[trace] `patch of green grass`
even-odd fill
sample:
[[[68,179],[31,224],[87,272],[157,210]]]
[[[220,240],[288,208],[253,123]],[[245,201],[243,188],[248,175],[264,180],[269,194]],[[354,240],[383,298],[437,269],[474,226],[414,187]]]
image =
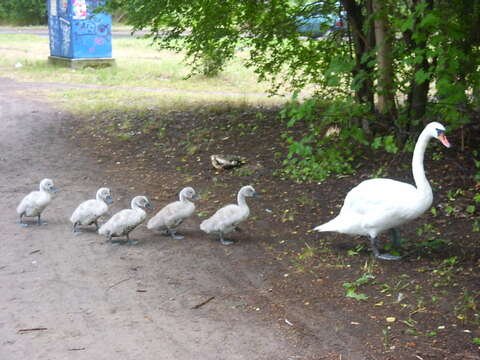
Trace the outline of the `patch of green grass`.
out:
[[[186,77],[189,73],[189,69],[183,61],[184,54],[165,50],[161,50],[148,39],[140,38],[113,38],[113,53],[117,66],[113,67],[94,69],[90,68],[82,69],[72,69],[52,66],[47,63],[49,52],[48,37],[35,35],[19,34],[0,34],[0,42],[2,49],[2,56],[0,60],[0,74],[10,76],[27,81],[57,82],[137,88],[148,88],[152,90],[161,92],[167,90],[208,92],[214,96],[223,93],[227,97],[247,97],[253,95],[269,99],[265,93],[268,88],[267,84],[258,82],[255,74],[243,64],[246,54],[240,51],[219,76],[212,78],[200,76]],[[16,63],[21,63],[22,67],[15,68]]]

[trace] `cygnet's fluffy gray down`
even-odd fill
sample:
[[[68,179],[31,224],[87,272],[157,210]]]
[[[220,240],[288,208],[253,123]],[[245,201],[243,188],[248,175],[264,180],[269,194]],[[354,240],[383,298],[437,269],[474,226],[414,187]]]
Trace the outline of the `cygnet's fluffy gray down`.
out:
[[[250,211],[245,199],[247,197],[259,197],[252,186],[244,186],[239,190],[237,197],[238,204],[231,204],[221,208],[211,217],[203,221],[200,225],[201,230],[209,234],[215,234],[219,235],[221,243],[224,245],[229,245],[233,243],[231,240],[224,239],[224,235],[236,229],[239,224],[248,218]]]
[[[98,219],[102,216],[107,213],[108,209],[108,205],[113,202],[110,189],[105,187],[101,187],[96,194],[96,199],[92,199],[82,202],[75,210],[72,215],[70,219],[73,225],[73,232],[77,234],[77,226],[82,225],[88,225],[95,224],[97,231],[99,227],[98,224]]]
[[[99,234],[106,236],[108,241],[111,241],[112,237],[126,236],[128,242],[131,243],[129,237],[129,233],[144,221],[146,217],[146,212],[142,209],[151,209],[151,204],[145,196],[135,196],[131,202],[131,209],[123,209],[111,217],[106,223],[102,225],[98,231]]]
[[[198,199],[198,197],[192,187],[186,187],[180,192],[179,197],[180,200],[171,203],[162,208],[153,218],[151,218],[147,224],[147,228],[153,230],[164,231],[166,235],[170,235],[175,239],[182,239],[183,236],[175,234],[175,230],[183,221],[194,213],[195,209],[195,204],[188,199]]]
[[[46,178],[41,181],[39,185],[39,191],[33,191],[23,198],[17,208],[17,212],[20,218],[20,225],[26,225],[23,221],[23,217],[37,217],[37,221],[38,225],[45,224],[41,220],[41,214],[43,211],[49,204],[52,200],[52,194],[58,191],[54,186],[54,182],[50,179]]]

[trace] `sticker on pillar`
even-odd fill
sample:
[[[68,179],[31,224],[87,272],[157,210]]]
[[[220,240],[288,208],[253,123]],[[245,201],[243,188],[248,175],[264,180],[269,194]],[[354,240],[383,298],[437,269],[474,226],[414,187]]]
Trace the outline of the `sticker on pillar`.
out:
[[[86,19],[87,15],[87,8],[86,1],[84,0],[73,0],[72,4],[73,6],[73,19],[78,20],[82,20]]]
[[[61,0],[61,9],[62,13],[66,14],[68,7],[68,0]]]
[[[50,16],[57,16],[57,0],[50,0]]]

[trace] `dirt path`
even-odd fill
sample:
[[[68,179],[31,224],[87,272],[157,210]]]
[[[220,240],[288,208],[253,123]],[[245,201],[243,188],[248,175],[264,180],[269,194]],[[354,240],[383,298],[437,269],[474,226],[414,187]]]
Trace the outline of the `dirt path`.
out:
[[[3,198],[0,213],[2,236],[0,245],[0,360],[55,359],[287,359],[363,359],[359,344],[353,339],[337,333],[329,327],[329,317],[315,324],[316,332],[306,338],[258,305],[270,302],[268,278],[280,270],[265,263],[260,250],[253,241],[234,247],[222,247],[216,242],[195,238],[196,222],[190,221],[190,235],[183,241],[160,239],[142,228],[133,233],[140,245],[134,246],[111,246],[93,232],[76,237],[71,234],[68,217],[79,202],[92,197],[98,187],[107,183],[114,191],[116,200],[111,213],[125,207],[135,193],[125,185],[108,183],[96,161],[76,152],[63,134],[65,115],[52,109],[40,101],[27,98],[27,94],[34,94],[35,88],[0,77],[0,193]],[[16,223],[15,207],[23,195],[37,187],[37,183],[44,177],[52,177],[61,191],[44,215],[48,226],[21,228]],[[213,300],[198,309],[191,308],[213,296]],[[21,333],[19,329],[47,328]]]

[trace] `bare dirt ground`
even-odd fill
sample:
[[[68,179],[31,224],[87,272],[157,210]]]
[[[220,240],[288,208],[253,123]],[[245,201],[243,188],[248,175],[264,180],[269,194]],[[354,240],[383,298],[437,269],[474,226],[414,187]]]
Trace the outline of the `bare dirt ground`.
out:
[[[434,190],[434,213],[429,212],[402,229],[404,259],[395,263],[373,260],[365,240],[334,234],[313,234],[310,229],[336,215],[346,192],[359,181],[377,175],[411,182],[410,153],[375,155],[365,153],[354,176],[328,179],[321,184],[295,183],[278,175],[285,149],[277,109],[234,107],[210,103],[197,109],[165,112],[160,109],[116,110],[79,116],[60,111],[61,105],[36,96],[39,88],[70,86],[59,84],[22,83],[0,78],[0,156],[2,204],[0,222],[3,227],[0,267],[0,359],[297,359],[301,360],[334,359],[420,359],[480,359],[479,347],[473,340],[480,338],[480,236],[471,226],[479,217],[478,209],[470,210],[479,185],[474,176],[480,129],[477,121],[464,132],[447,133],[454,147],[447,150],[431,144],[426,155],[426,168]],[[97,188],[106,184],[113,189],[115,200],[111,213],[128,206],[133,195],[146,194],[157,208],[175,199],[182,186],[191,185],[203,195],[197,206],[197,215],[182,225],[183,241],[175,241],[150,233],[142,226],[131,235],[140,243],[135,246],[111,246],[92,231],[76,237],[71,234],[68,217],[79,202],[93,196]],[[233,201],[239,186],[251,183],[264,197],[249,201],[252,216],[232,238],[237,242],[228,248],[197,230],[201,219],[223,204]],[[45,176],[53,178],[61,191],[44,214],[49,226],[22,228],[16,224],[15,206]],[[245,167],[232,171],[214,171],[208,156],[213,153],[239,154],[250,159]],[[362,301],[346,296],[345,285],[353,283],[356,294],[367,297]],[[355,282],[367,274],[372,277],[364,284]],[[192,308],[214,297],[211,301],[197,309]]]
[[[68,218],[79,202],[92,197],[99,186],[108,185],[113,189],[115,200],[111,213],[128,206],[131,198],[142,192],[141,177],[132,179],[130,174],[122,181],[109,175],[103,163],[79,150],[67,135],[72,122],[66,122],[67,115],[51,108],[48,104],[35,97],[35,87],[4,78],[0,80],[0,191],[3,205],[0,209],[2,236],[0,245],[0,360],[50,359],[368,359],[361,341],[334,327],[336,312],[330,313],[327,306],[315,319],[315,330],[306,334],[293,327],[269,307],[275,297],[271,281],[282,275],[284,270],[279,263],[272,263],[251,234],[240,246],[224,247],[214,240],[200,236],[197,228],[199,219],[192,219],[186,225],[186,240],[175,241],[152,234],[143,227],[131,234],[140,243],[135,246],[112,246],[92,231],[78,236],[72,236]],[[23,228],[16,223],[15,207],[25,194],[37,188],[39,180],[50,176],[61,191],[43,214],[48,225]],[[198,309],[192,308],[211,297],[215,298]],[[157,207],[162,204],[152,200]]]

